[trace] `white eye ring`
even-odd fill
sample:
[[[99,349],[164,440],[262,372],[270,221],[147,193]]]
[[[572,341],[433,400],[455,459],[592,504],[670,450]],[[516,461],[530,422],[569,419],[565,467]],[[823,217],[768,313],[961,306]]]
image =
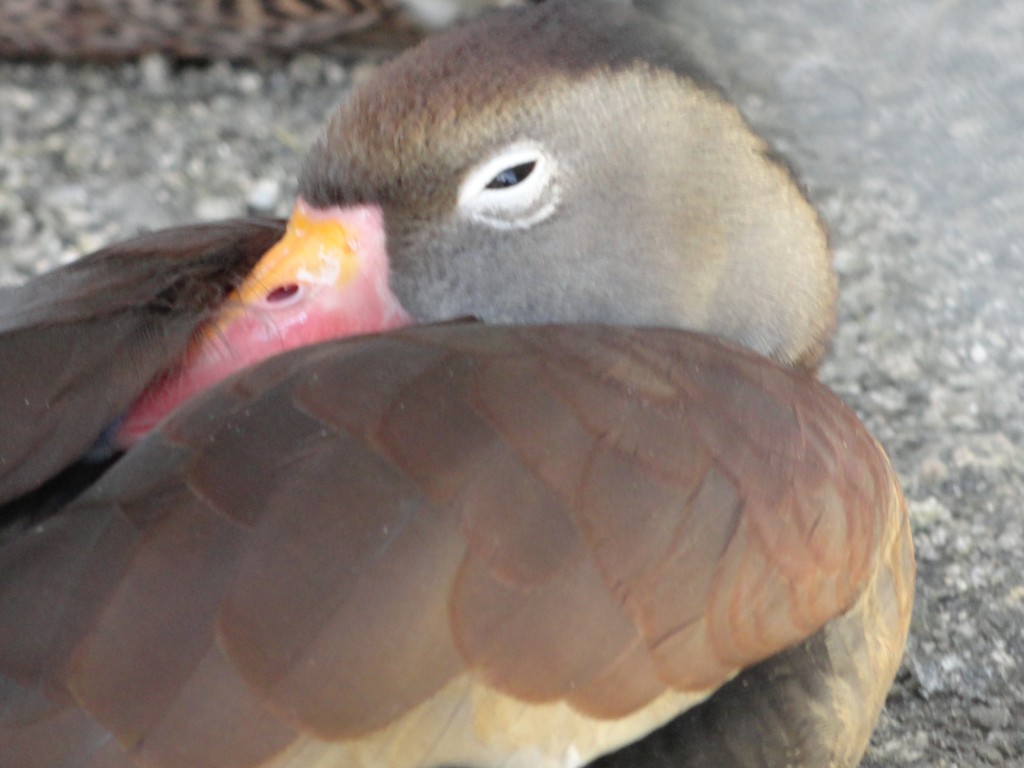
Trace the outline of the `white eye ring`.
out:
[[[555,211],[560,199],[560,191],[555,180],[556,164],[552,156],[537,144],[526,142],[508,146],[469,172],[461,184],[458,197],[458,208],[462,214],[476,221],[501,229],[521,229],[530,227],[544,220]],[[511,183],[501,186],[499,177],[512,172]]]

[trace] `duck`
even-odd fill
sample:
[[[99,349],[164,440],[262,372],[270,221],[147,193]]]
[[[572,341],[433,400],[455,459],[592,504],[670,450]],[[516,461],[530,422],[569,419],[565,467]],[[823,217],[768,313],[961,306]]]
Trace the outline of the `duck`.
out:
[[[514,5],[537,0],[228,0],[150,0],[128,3],[115,0],[32,0],[0,4],[0,58],[33,59],[68,59],[112,61],[157,53],[177,60],[248,60],[283,56],[317,48],[364,55],[404,48],[429,34],[478,15],[490,8]]]
[[[551,0],[539,6],[504,10],[428,40],[383,66],[344,101],[307,155],[289,221],[239,220],[140,235],[0,295],[1,414],[0,502],[31,518],[0,543],[0,752],[9,766],[349,768],[718,766],[857,766],[903,656],[913,601],[914,555],[906,504],[885,450],[815,374],[835,321],[836,279],[823,225],[790,170],[703,74],[668,27],[617,0]],[[80,465],[102,467],[40,512],[24,502]]]

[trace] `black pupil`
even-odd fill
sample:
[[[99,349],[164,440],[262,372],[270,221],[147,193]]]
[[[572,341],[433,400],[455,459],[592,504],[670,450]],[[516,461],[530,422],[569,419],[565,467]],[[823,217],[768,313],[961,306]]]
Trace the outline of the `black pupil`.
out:
[[[497,174],[491,182],[487,184],[487,189],[501,189],[511,187],[521,182],[528,177],[536,165],[535,161],[530,161],[504,170]]]

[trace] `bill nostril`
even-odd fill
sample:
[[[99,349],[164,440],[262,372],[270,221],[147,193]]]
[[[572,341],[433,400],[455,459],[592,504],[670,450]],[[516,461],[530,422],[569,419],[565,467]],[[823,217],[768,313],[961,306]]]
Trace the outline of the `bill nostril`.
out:
[[[265,301],[272,304],[285,302],[297,296],[300,290],[299,284],[294,283],[289,283],[275,287],[269,291],[265,297]]]

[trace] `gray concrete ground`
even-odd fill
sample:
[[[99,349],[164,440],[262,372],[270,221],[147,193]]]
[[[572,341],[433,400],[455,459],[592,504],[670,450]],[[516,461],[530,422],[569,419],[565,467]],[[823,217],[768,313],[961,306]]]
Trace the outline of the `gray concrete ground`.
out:
[[[840,330],[822,377],[854,406],[892,455],[910,501],[919,561],[918,594],[909,652],[866,762],[870,766],[1024,766],[1024,454],[1024,166],[1024,6],[1016,0],[912,0],[871,4],[852,0],[680,0],[672,13],[699,56],[752,120],[795,165],[831,227],[843,287]],[[360,68],[347,69],[325,57],[303,56],[286,64],[175,69],[158,59],[113,68],[0,64],[0,283],[12,282],[138,230],[250,212],[287,212],[300,154]]]

